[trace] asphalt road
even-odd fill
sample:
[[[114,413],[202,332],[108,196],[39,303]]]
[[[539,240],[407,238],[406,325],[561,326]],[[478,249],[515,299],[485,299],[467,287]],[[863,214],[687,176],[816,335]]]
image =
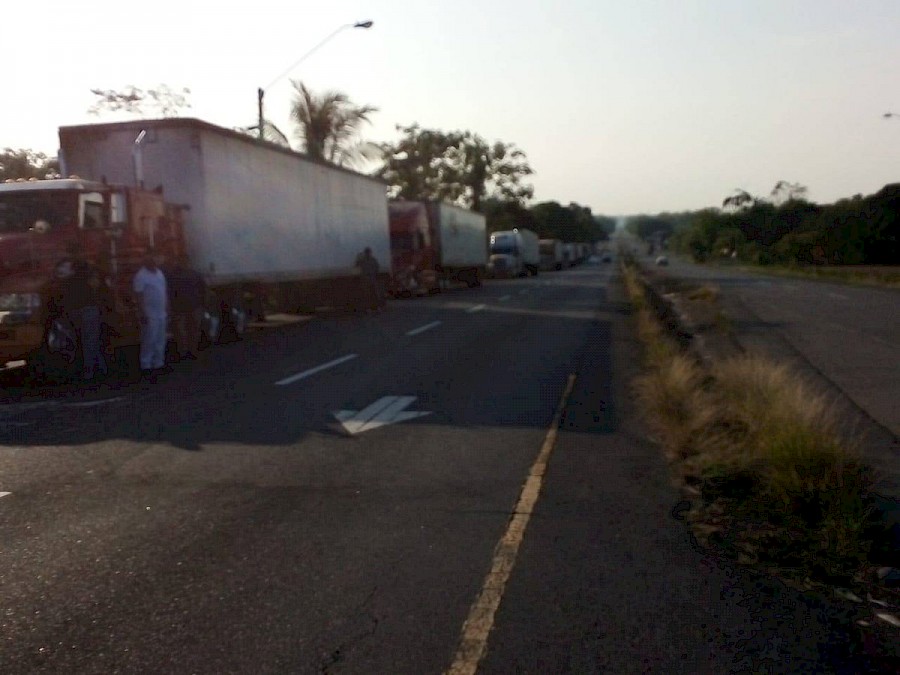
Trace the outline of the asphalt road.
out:
[[[0,496],[0,551],[0,673],[256,672],[440,673],[452,664],[461,633],[571,374],[577,375],[540,496],[493,626],[481,672],[854,672],[842,617],[830,606],[738,570],[692,547],[660,451],[647,440],[629,400],[628,381],[638,368],[638,350],[612,265],[487,284],[483,288],[393,304],[377,316],[329,317],[256,333],[242,343],[211,350],[201,362],[180,365],[158,382],[80,395],[70,391],[40,396],[14,391],[0,410]]]

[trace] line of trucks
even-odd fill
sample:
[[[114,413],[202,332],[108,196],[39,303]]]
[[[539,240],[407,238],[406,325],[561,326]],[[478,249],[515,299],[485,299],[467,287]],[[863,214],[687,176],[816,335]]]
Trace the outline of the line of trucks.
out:
[[[304,313],[323,308],[356,309],[371,298],[355,264],[357,255],[368,247],[382,266],[380,281],[395,297],[437,292],[453,284],[478,286],[484,276],[522,276],[573,265],[588,254],[589,245],[542,240],[526,229],[486,234],[485,216],[452,205],[427,202],[388,202],[383,182],[193,118],[172,118],[64,127],[59,128],[61,174],[70,178],[0,183],[0,364],[24,360],[38,373],[76,362],[80,351],[74,329],[59,309],[60,265],[75,253],[101,271],[109,286],[115,307],[108,319],[110,349],[122,354],[139,342],[140,325],[130,282],[151,247],[170,261],[180,258],[205,277],[209,289],[204,324],[204,339],[211,342],[242,335],[250,319],[277,312]]]

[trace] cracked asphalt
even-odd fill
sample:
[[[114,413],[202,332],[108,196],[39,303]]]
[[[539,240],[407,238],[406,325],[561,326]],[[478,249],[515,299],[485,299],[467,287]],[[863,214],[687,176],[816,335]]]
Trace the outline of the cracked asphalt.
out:
[[[154,385],[132,385],[87,395],[57,391],[43,399],[9,384],[0,412],[0,494],[0,556],[0,670],[4,673],[441,673],[451,664],[461,631],[571,372],[577,375],[540,499],[500,607],[480,672],[858,672],[839,609],[739,571],[695,548],[678,514],[679,494],[670,486],[663,455],[648,441],[631,404],[627,382],[638,366],[638,352],[613,266],[605,265],[488,284],[481,288],[392,304],[379,316],[329,317],[255,333],[243,342],[210,350],[200,362],[180,365]],[[364,410],[386,397],[415,397],[403,410],[429,414],[402,422],[380,412],[382,425],[351,435],[333,413]],[[340,361],[282,387],[274,383]]]

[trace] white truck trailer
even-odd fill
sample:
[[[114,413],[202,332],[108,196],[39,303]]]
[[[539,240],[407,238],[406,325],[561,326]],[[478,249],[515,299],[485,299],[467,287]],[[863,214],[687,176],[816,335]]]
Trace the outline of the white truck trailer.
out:
[[[437,291],[454,283],[463,283],[470,287],[479,285],[487,263],[486,219],[482,214],[449,204],[438,202],[397,201],[389,204],[391,243],[394,273],[393,287],[396,294],[406,295],[417,291],[430,292]]]
[[[190,265],[203,274],[230,316],[269,311],[307,311],[323,306],[346,308],[358,306],[365,292],[355,265],[357,255],[368,247],[379,262],[385,278],[389,275],[391,258],[385,185],[380,180],[315,160],[297,152],[192,118],[164,119],[63,127],[58,131],[65,172],[96,180],[161,190],[167,202],[185,205],[184,238]]]
[[[540,266],[543,271],[560,270],[563,266],[563,243],[556,239],[539,239],[540,257]]]
[[[489,275],[494,277],[538,275],[540,265],[539,239],[535,233],[526,229],[517,228],[509,231],[500,231],[492,233],[490,237],[488,271]]]

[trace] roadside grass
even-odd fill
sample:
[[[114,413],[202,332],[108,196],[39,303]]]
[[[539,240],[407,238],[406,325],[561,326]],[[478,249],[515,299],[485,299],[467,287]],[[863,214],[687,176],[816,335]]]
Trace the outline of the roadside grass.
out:
[[[689,516],[699,539],[722,546],[740,561],[780,570],[787,577],[834,582],[851,580],[863,567],[868,557],[873,509],[870,494],[872,477],[854,449],[840,440],[830,405],[784,367],[761,357],[744,355],[706,365],[681,350],[656,319],[636,270],[625,266],[625,282],[636,311],[639,336],[645,347],[645,372],[635,381],[635,391],[650,425],[687,490],[699,497]]]

